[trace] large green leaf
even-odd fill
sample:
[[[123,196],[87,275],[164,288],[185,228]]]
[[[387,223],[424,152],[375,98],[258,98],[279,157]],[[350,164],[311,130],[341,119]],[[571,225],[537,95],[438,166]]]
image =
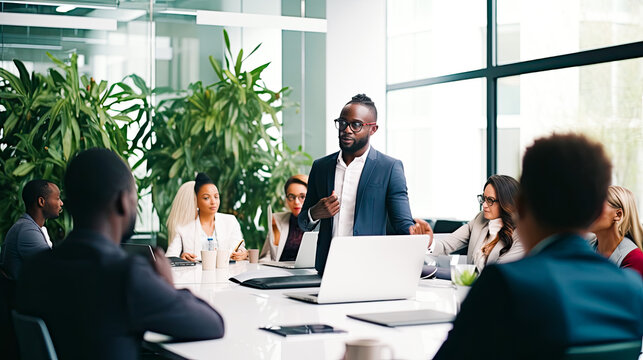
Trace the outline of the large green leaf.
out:
[[[18,70],[19,71],[20,79],[24,88],[27,93],[32,93],[31,84],[31,80],[29,76],[29,74],[24,65],[20,60],[14,59],[14,63]]]
[[[13,170],[12,175],[21,177],[26,175],[33,170],[35,166],[33,163],[25,162],[21,164],[17,167],[17,168]]]

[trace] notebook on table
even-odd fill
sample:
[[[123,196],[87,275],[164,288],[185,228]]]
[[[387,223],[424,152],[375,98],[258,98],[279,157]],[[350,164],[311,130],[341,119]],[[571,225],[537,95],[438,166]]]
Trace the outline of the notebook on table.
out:
[[[318,232],[305,232],[302,237],[302,238],[295,261],[273,261],[263,262],[260,264],[269,266],[294,269],[297,268],[313,268],[315,265],[316,248],[317,242]]]
[[[292,288],[319,287],[321,282],[321,278],[315,269],[296,269],[274,268],[263,268],[263,269],[247,271],[228,279],[243,286],[259,289],[277,289]]]
[[[361,314],[348,314],[347,317],[376,324],[389,327],[432,324],[453,322],[455,315],[439,311],[427,309],[423,309],[419,310],[399,311]]]
[[[403,235],[399,236],[371,236],[337,237],[332,240],[319,291],[315,293],[306,292],[292,293],[285,293],[288,297],[299,300],[318,304],[405,299],[415,295],[424,259],[424,255],[429,243],[429,235]]]

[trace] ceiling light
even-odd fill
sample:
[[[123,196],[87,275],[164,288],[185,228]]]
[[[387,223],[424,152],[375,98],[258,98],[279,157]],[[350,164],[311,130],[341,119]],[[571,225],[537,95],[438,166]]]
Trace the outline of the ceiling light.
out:
[[[72,10],[76,9],[76,7],[71,5],[61,5],[56,8],[56,12],[62,13],[66,13]]]
[[[196,14],[197,16],[196,21],[197,25],[231,26],[240,27],[252,27],[275,28],[285,30],[326,33],[327,29],[327,20],[323,19],[295,17],[289,16],[261,15],[256,14],[238,13],[215,11],[207,11],[197,10]]]
[[[73,16],[59,15],[26,14],[14,13],[5,13],[0,13],[0,25],[35,27],[60,28],[98,30],[114,31],[117,30],[117,21],[114,19],[109,19],[94,17]]]

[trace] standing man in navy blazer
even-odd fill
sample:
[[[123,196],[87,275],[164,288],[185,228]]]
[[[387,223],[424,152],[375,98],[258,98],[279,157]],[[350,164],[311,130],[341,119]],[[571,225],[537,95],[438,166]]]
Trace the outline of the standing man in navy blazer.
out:
[[[641,340],[643,333],[643,282],[638,274],[628,269],[621,269],[593,250],[581,236],[602,210],[611,176],[611,165],[600,144],[592,142],[582,136],[569,134],[539,139],[525,151],[517,205],[519,216],[517,228],[527,253],[525,258],[512,263],[497,264],[486,267],[463,303],[452,330],[434,359],[560,359],[568,347]]]
[[[396,234],[414,234],[431,233],[431,228],[424,220],[417,220],[416,224],[411,214],[402,162],[379,152],[369,145],[370,138],[378,129],[376,107],[369,97],[362,93],[353,97],[343,108],[338,119],[334,120],[339,133],[339,143],[341,151],[332,154],[315,161],[310,172],[307,196],[298,219],[299,225],[304,231],[311,231],[321,221],[318,239],[315,266],[319,273],[323,274],[332,238],[337,236],[386,235],[387,218]]]

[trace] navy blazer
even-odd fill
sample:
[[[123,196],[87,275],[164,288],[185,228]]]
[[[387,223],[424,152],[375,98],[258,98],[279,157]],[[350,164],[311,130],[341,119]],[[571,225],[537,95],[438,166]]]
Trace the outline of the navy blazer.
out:
[[[180,340],[200,340],[223,337],[224,325],[221,316],[205,302],[192,295],[187,289],[178,290],[161,279],[145,258],[137,256],[129,256],[116,244],[99,234],[87,231],[74,230],[63,243],[52,251],[37,254],[26,261],[17,283],[16,306],[18,312],[42,318],[49,330],[58,359],[137,359],[143,332],[148,330],[168,335]]]
[[[491,265],[485,268],[464,302],[447,339],[433,359],[559,359],[569,346],[596,344],[633,340],[640,340],[643,335],[643,280],[633,271],[620,269],[605,258],[595,253],[581,236],[569,234],[559,234],[556,239],[539,252],[516,262]]]
[[[414,224],[409,205],[406,182],[402,162],[384,154],[371,147],[364,165],[357,191],[354,219],[353,235],[386,235],[387,219],[392,226],[395,234],[409,234],[409,228]],[[311,223],[308,216],[308,210],[321,199],[330,195],[334,189],[335,173],[339,151],[315,161],[310,172],[306,198],[298,219],[299,226],[306,232],[315,229],[316,223]],[[319,273],[323,273],[331,242],[333,225],[333,218],[321,219],[317,246],[315,266]]]

